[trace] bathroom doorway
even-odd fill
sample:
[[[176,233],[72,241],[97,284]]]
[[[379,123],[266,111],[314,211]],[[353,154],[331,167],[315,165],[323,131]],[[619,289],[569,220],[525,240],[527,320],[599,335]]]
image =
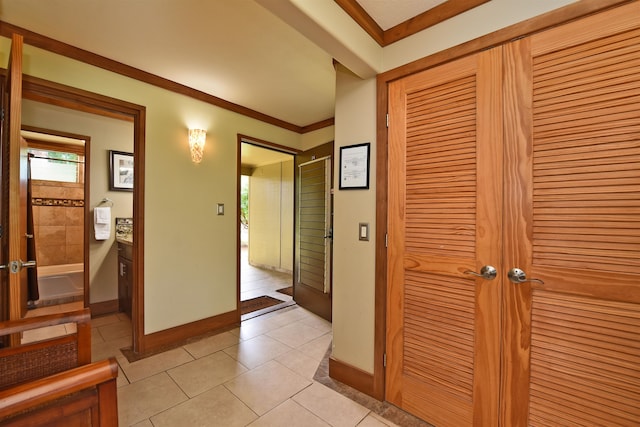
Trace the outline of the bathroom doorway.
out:
[[[128,151],[132,151],[135,171],[133,191],[126,192],[135,225],[133,229],[132,307],[131,323],[133,351],[137,353],[144,352],[148,346],[144,331],[144,271],[136,261],[144,259],[144,224],[141,220],[144,216],[144,166],[145,122],[146,110],[144,106],[16,73],[10,73],[13,80],[22,83],[22,96],[10,96],[11,103],[18,106],[11,111],[22,112],[21,117],[10,121],[7,132],[3,133],[3,148],[14,153],[20,150],[20,123],[46,128],[57,128],[61,122],[58,116],[33,110],[33,115],[29,116],[27,104],[38,107],[59,108],[65,120],[75,120],[79,116],[90,118],[92,130],[83,133],[92,135],[92,144],[96,144],[98,140],[94,131],[96,124],[103,124],[107,119],[126,135],[108,129],[104,132],[101,144],[109,148],[92,154],[87,149],[85,163],[105,167],[105,173],[92,172],[91,187],[95,185],[98,190],[90,192],[97,200],[85,204],[84,229],[84,265],[99,273],[111,274],[117,279],[117,251],[103,241],[100,247],[113,258],[113,262],[104,263],[105,269],[95,265],[86,258],[91,250],[88,238],[90,221],[88,205],[95,206],[105,198],[104,191],[109,188],[108,149],[124,151],[118,144],[126,140]],[[2,260],[14,260],[27,259],[22,250],[24,233],[19,229],[26,220],[26,212],[14,207],[22,205],[15,195],[22,196],[21,182],[12,176],[5,190],[3,210],[16,214],[3,216],[2,230],[3,244]],[[3,279],[0,284],[3,303],[0,310],[3,319],[19,319],[27,314],[27,267],[22,272]],[[94,289],[95,281],[92,276],[90,298],[99,302],[88,304],[89,294],[85,288],[83,305],[91,307],[92,316],[118,311],[117,290],[101,292]],[[24,150],[24,169],[21,158],[7,156],[12,170],[26,171],[26,150]],[[33,117],[38,117],[51,123],[35,123]],[[9,168],[2,165],[3,176],[8,175]],[[117,280],[105,280],[110,287]],[[14,58],[13,64],[21,64],[21,59]],[[88,286],[87,271],[85,267],[85,286]],[[90,179],[86,173],[85,186]],[[85,199],[90,196],[85,191]],[[26,202],[26,189],[23,196]],[[12,337],[11,343],[17,340]]]
[[[29,259],[36,261],[36,267],[29,270],[28,305],[30,309],[56,306],[79,301],[88,301],[85,255],[85,203],[88,192],[88,165],[85,161],[90,142],[90,137],[70,133],[22,125],[21,135],[27,143],[28,156],[27,211],[28,222],[27,231]]]
[[[111,191],[110,186],[110,151],[133,152],[134,124],[129,121],[28,99],[23,100],[22,118],[23,129],[56,137],[74,137],[79,140],[85,140],[84,147],[83,180],[84,189],[82,201],[79,194],[72,194],[71,183],[58,184],[47,189],[66,186],[62,195],[48,193],[40,194],[47,199],[40,201],[52,206],[34,207],[42,213],[43,227],[39,236],[35,236],[37,247],[50,250],[38,256],[37,265],[44,267],[46,288],[42,285],[44,293],[36,305],[40,307],[57,303],[67,303],[78,298],[77,292],[66,289],[62,293],[55,288],[70,287],[73,278],[83,273],[83,293],[82,306],[90,308],[93,317],[114,313],[120,310],[118,295],[118,249],[115,243],[115,218],[132,218],[134,197],[132,191]],[[93,215],[97,206],[108,207],[111,218],[106,239],[100,240],[96,239]],[[46,148],[42,142],[34,148]],[[38,275],[42,277],[43,269],[38,268]],[[40,157],[46,157],[46,152],[40,152]],[[69,154],[53,153],[58,157]],[[67,152],[74,150],[67,146]],[[45,163],[46,159],[37,159]]]

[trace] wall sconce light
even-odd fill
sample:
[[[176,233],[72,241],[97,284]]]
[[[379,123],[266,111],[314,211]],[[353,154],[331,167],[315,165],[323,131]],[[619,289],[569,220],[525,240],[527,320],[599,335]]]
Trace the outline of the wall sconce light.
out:
[[[201,163],[203,155],[203,151],[206,139],[206,131],[202,129],[189,129],[189,143],[191,158],[194,163]]]

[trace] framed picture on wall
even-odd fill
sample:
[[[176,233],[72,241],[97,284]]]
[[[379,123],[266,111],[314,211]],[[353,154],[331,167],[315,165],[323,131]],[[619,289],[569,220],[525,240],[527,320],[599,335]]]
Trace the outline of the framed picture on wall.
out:
[[[340,147],[339,190],[349,189],[369,189],[370,143],[363,143],[355,145]]]
[[[109,191],[133,191],[134,171],[134,158],[132,153],[111,150],[109,151],[110,167]]]

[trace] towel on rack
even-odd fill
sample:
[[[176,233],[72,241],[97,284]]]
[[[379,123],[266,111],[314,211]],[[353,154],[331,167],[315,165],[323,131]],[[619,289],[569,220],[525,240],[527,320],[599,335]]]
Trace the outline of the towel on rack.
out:
[[[94,210],[94,224],[95,240],[105,240],[109,239],[111,232],[111,207],[95,207]]]

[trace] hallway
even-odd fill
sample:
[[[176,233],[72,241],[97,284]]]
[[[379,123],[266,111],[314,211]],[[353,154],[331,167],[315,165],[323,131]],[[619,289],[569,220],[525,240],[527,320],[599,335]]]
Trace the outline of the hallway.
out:
[[[128,360],[121,350],[131,347],[131,322],[124,313],[116,313],[92,319],[92,361],[115,357],[119,366],[118,387],[118,409],[120,426],[154,427],[169,426],[302,426],[342,426],[346,427],[423,426],[428,425],[388,404],[377,401],[328,377],[328,357],[332,339],[332,327],[329,322],[294,304],[254,317],[248,316],[238,327],[228,331],[192,340],[181,346],[138,360]],[[252,267],[243,261],[242,267],[247,286],[243,285],[242,294],[248,298],[266,294],[291,303],[291,297],[276,291],[291,284],[291,275]],[[74,332],[64,324],[24,333],[23,342]],[[28,311],[28,317],[83,308],[82,301]]]
[[[185,345],[130,363],[120,350],[131,345],[131,323],[126,315],[118,313],[92,319],[92,360],[99,360],[112,356],[116,358],[119,365],[118,390],[119,426],[155,427],[172,426],[390,426],[396,425],[363,406],[313,379],[331,344],[332,336],[330,323],[295,305],[241,322],[238,328],[190,342]],[[42,308],[40,313],[72,310],[81,308],[81,302]],[[68,333],[63,325],[38,331],[49,336]],[[33,333],[24,340],[38,339]]]
[[[129,361],[121,350],[131,346],[131,322],[124,313],[116,313],[92,319],[92,361],[115,357],[119,365],[118,388],[119,426],[157,427],[162,426],[343,426],[348,427],[429,426],[386,402],[380,402],[331,379],[328,375],[328,358],[332,337],[331,324],[295,304],[241,322],[240,326],[229,331],[193,340],[179,347],[135,361]],[[65,324],[31,331],[22,337],[25,342],[74,332]],[[81,301],[29,311],[28,317],[83,308]]]
[[[193,342],[172,350],[130,363],[121,355],[117,356],[121,371],[118,394],[120,426],[155,426],[201,425],[218,426],[238,426],[291,425],[291,420],[306,426],[336,425],[331,417],[338,416],[343,425],[357,425],[369,415],[369,411],[335,392],[313,381],[313,377],[331,342],[331,329],[328,323],[298,307],[292,307],[242,322],[239,328]],[[93,348],[95,358],[108,355],[115,348],[111,345],[118,340],[118,331],[129,332],[128,321],[118,316],[96,319]]]

